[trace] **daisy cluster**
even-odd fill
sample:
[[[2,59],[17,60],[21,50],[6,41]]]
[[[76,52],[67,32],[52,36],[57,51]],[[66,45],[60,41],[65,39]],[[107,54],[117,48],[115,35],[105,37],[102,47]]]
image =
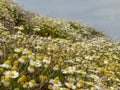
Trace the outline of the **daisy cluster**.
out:
[[[76,21],[70,21],[64,20],[48,17],[40,16],[21,9],[18,5],[12,1],[14,0],[0,0],[0,90],[120,90],[120,43],[112,40],[109,38],[89,27]]]
[[[73,42],[73,40],[67,40],[59,38],[52,38],[51,36],[47,37],[42,37],[38,35],[34,34],[35,35],[28,35],[24,33],[24,29],[25,30],[23,25],[15,27],[16,31],[12,33],[4,27],[2,23],[0,25],[0,81],[0,87],[2,90],[6,90],[10,89],[15,90],[32,90],[36,89],[41,90],[47,89],[54,90],[79,90],[83,89],[88,90],[119,90],[120,84],[120,54],[119,56],[120,50],[120,44],[109,39],[110,38],[102,37],[94,38],[89,40],[85,39],[84,41],[80,42]]]

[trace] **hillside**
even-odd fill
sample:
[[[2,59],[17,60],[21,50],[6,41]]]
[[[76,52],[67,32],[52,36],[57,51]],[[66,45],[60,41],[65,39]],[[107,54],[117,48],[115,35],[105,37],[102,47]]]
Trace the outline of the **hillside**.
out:
[[[28,11],[19,6],[18,4],[11,0],[1,0],[0,3],[0,80],[1,78],[0,87],[1,90],[84,90],[82,89],[89,90],[119,90],[120,84],[120,43],[112,40],[100,32],[97,31],[93,28],[81,23],[77,21],[64,20],[56,18],[41,16],[34,13]]]

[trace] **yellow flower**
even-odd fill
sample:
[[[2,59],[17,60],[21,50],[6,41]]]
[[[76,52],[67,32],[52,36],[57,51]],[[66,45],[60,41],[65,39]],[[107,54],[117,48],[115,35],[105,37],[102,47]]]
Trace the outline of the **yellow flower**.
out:
[[[38,62],[39,61],[42,61],[42,57],[37,57]]]
[[[61,90],[59,86],[58,87],[57,85],[55,90]]]
[[[15,88],[14,90],[21,90],[19,88]]]
[[[100,84],[99,82],[99,86],[102,87],[105,85],[101,83]]]
[[[28,68],[27,68],[30,73],[33,73],[35,70],[33,65],[29,65]]]
[[[92,86],[96,85],[92,82],[88,83]]]
[[[65,85],[69,88],[72,89],[76,89],[76,86],[71,83],[67,83],[66,81]]]
[[[32,51],[28,50],[26,53],[26,54],[31,55],[32,53]]]
[[[39,78],[44,81],[47,81],[48,79],[48,77],[44,75],[40,75]]]
[[[13,62],[14,65],[18,66],[19,62],[17,60]]]
[[[44,64],[44,67],[47,68],[51,65],[50,64],[46,64],[48,63]]]
[[[62,86],[61,82],[59,81],[59,77],[55,77],[54,79],[50,79],[49,83],[54,84],[60,86]]]
[[[31,88],[35,86],[36,86],[36,81],[35,80],[31,80],[30,82],[29,80],[29,87],[31,87]]]
[[[8,56],[8,60],[11,60],[13,58],[10,56]]]
[[[3,31],[2,34],[3,35],[9,35],[11,33],[7,31]]]
[[[29,86],[29,82],[25,82],[23,86],[24,88],[28,88]]]
[[[25,60],[27,57],[23,55],[23,56],[20,57]]]
[[[25,49],[22,47],[20,47],[19,50],[22,51]]]
[[[59,80],[59,77],[55,77],[55,80]]]
[[[9,82],[10,82],[10,78],[6,77],[5,76],[4,81]]]
[[[83,80],[79,80],[77,84],[77,88],[78,86],[79,88],[83,86],[84,81]]]
[[[20,77],[17,81],[18,83],[22,83],[26,80],[26,76],[24,75]]]
[[[17,53],[13,53],[15,54],[12,56],[17,58],[18,56],[18,54]]]
[[[0,73],[4,71],[4,69],[2,68],[0,68]]]
[[[11,68],[11,64],[10,60],[6,60],[1,66],[0,64],[0,67],[7,68]]]
[[[22,56],[17,60],[20,62],[25,64],[27,59],[27,57],[23,55],[24,56]]]
[[[3,84],[3,85],[7,87],[8,85],[9,87],[10,82],[10,78],[3,76],[2,75],[1,81]]]
[[[64,88],[64,90],[70,90],[68,88]]]
[[[51,62],[50,58],[46,56],[45,58],[44,56],[43,63],[50,64]]]
[[[1,49],[0,51],[0,56],[2,56],[3,55],[3,51]]]
[[[54,84],[58,84],[59,82],[60,81],[56,79],[53,81]]]
[[[10,60],[8,60],[3,63],[9,65],[11,64]]]
[[[48,86],[48,89],[52,89],[53,87],[50,83]]]
[[[19,69],[14,65],[11,69],[11,70],[15,71]]]
[[[113,88],[117,88],[117,85],[113,85]]]
[[[60,65],[56,64],[53,69],[54,70],[59,70],[59,66]]]

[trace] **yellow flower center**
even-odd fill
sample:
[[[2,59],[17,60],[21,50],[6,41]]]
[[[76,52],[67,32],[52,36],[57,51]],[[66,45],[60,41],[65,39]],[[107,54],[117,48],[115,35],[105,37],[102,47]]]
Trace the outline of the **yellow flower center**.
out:
[[[6,77],[5,76],[4,81],[9,82],[10,82],[10,78]]]
[[[72,84],[68,84],[68,87],[71,88],[72,88],[73,85]]]
[[[49,77],[45,76],[42,75],[38,77],[43,80],[48,80],[48,78]]]
[[[3,72],[5,70],[2,68],[0,68],[0,72]]]
[[[53,86],[50,84],[48,85],[48,89],[52,89]]]
[[[32,52],[28,50],[27,53],[29,55],[33,54],[32,53]]]
[[[27,77],[23,75],[23,76],[19,78],[17,82],[20,83],[20,82],[24,82],[26,78]]]
[[[18,57],[18,53],[17,55],[16,53],[12,56],[17,57]]]
[[[21,90],[19,88],[15,88],[14,90]]]
[[[70,90],[68,88],[64,88],[64,90]]]
[[[79,84],[83,84],[83,80],[79,80],[78,84],[79,82]]]
[[[54,80],[54,83],[57,84],[58,84],[58,80]]]
[[[67,69],[66,67],[65,71],[69,71],[68,67]]]
[[[17,70],[17,68],[18,67],[14,66],[10,69],[13,70]]]
[[[46,60],[49,60],[49,57],[45,57]]]
[[[30,84],[27,82],[26,81],[24,85],[27,86]]]
[[[12,76],[14,76],[14,74],[15,73],[11,72],[7,75]]]
[[[37,62],[34,62],[33,64],[34,66],[38,65]]]
[[[98,84],[100,85],[98,86],[103,87],[103,84],[101,83]]]
[[[29,65],[29,68],[34,68],[34,66],[33,65]],[[36,65],[35,62],[34,65]]]
[[[19,50],[22,51],[25,49],[22,47],[20,47]]]
[[[14,61],[14,65],[18,65],[20,63],[18,61]]]
[[[30,82],[34,84],[36,83],[35,80],[31,80]]]
[[[94,83],[92,82],[89,83],[91,84],[89,85],[94,86]]]
[[[60,87],[58,86],[57,85],[56,90],[60,90]]]
[[[25,60],[26,58],[26,56],[21,56],[21,58]]]
[[[9,60],[5,61],[5,64],[10,65],[11,64]]]
[[[115,85],[113,85],[113,88],[117,88],[117,86]]]
[[[59,65],[55,65],[56,68],[59,68]]]
[[[42,57],[37,57],[37,60],[42,61]]]
[[[98,77],[94,76],[92,77],[95,79]]]

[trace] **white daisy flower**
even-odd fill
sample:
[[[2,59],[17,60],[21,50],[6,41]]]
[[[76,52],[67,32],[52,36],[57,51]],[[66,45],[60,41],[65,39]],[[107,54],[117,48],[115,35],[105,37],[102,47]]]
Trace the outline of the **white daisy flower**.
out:
[[[27,62],[26,58],[28,58],[26,56],[22,56],[17,60],[20,62],[25,64]]]
[[[1,81],[5,87],[9,86],[10,82],[10,78],[7,77],[3,77]]]
[[[42,62],[38,60],[34,61],[35,60],[30,60],[30,65],[32,65],[36,67],[41,67],[42,66]]]
[[[8,60],[6,61],[2,64],[1,63],[0,67],[6,68],[8,68],[6,69],[11,68],[11,62]]]
[[[20,52],[19,48],[15,48],[14,51],[18,53]]]
[[[36,86],[36,84],[35,80],[31,80],[30,82],[29,80],[29,87],[31,88],[35,86]]]
[[[35,71],[34,66],[30,65],[29,64],[28,68],[27,68],[30,73],[33,73]]]
[[[59,65],[55,65],[53,69],[54,70],[59,70]]]
[[[10,66],[12,65],[10,65],[3,63],[4,64],[0,65],[0,67],[4,68],[8,68],[7,69],[12,67]]]
[[[46,56],[43,60],[43,64],[44,63],[50,64],[51,62],[49,58],[47,57]]]
[[[64,74],[68,74],[66,73],[73,74],[75,71],[76,73],[76,67],[73,66],[73,67],[70,66],[68,67],[63,70],[62,70]]]
[[[108,65],[109,63],[106,59],[104,62],[105,65]]]
[[[24,59],[20,58],[17,60],[22,63],[26,63],[26,61]]]
[[[6,77],[13,78],[17,78],[19,75],[19,73],[15,71],[5,71],[4,74]]]
[[[69,88],[74,90],[75,88],[76,90],[76,86],[74,84],[66,82],[65,85]]]
[[[77,88],[78,86],[79,88],[83,86],[84,81],[83,80],[79,80],[77,84]]]
[[[25,82],[23,85],[23,88],[29,88],[29,82]]]

